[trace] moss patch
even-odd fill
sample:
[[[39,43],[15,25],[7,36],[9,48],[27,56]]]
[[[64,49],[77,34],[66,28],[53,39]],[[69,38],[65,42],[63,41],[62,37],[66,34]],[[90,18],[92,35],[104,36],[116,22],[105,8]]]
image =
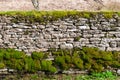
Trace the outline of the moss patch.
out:
[[[0,12],[0,16],[12,17],[12,20],[11,21],[16,23],[19,22],[28,22],[32,23],[36,22],[41,23],[45,23],[58,20],[58,19],[62,19],[69,18],[67,17],[74,19],[75,17],[75,19],[80,17],[87,18],[94,18],[96,15],[101,13],[102,14],[107,18],[112,18],[114,14],[118,14],[120,17],[120,12],[86,12],[82,11],[84,12],[76,11],[10,11],[8,12]]]
[[[107,68],[109,71],[108,67],[115,68],[120,68],[120,61],[119,57],[120,53],[118,52],[112,51],[114,52],[106,51],[102,51],[96,48],[83,47],[82,49],[78,48],[74,48],[70,50],[64,49],[57,49],[59,50],[52,49],[46,52],[33,52],[30,57],[24,54],[26,53],[19,51],[18,51],[11,49],[0,49],[0,69],[8,68],[9,69],[14,69],[18,71],[20,73],[35,73],[39,71],[42,71],[48,73],[54,73],[58,71],[58,70],[62,71],[72,69],[87,70],[91,73],[92,72],[101,72],[106,70]],[[49,52],[54,58],[54,60],[49,61],[48,58]]]

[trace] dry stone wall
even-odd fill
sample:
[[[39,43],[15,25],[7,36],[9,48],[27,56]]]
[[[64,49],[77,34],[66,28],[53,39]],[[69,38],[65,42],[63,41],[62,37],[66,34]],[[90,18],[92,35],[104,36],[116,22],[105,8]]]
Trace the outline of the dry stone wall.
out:
[[[0,18],[0,48],[12,48],[22,51],[20,50],[27,52],[25,53],[29,53],[35,51],[45,51],[49,49],[50,48],[66,48],[70,49],[74,47],[80,47],[84,46],[93,47],[97,47],[103,50],[108,50],[112,51],[115,50],[120,51],[120,17],[117,16],[119,15],[115,15],[111,18],[106,18],[102,15],[98,15],[94,18],[83,18],[73,19],[67,18],[63,20],[53,21],[55,22],[50,22],[46,24],[34,23],[27,23],[22,22],[14,23],[9,21],[9,18],[4,17]]]

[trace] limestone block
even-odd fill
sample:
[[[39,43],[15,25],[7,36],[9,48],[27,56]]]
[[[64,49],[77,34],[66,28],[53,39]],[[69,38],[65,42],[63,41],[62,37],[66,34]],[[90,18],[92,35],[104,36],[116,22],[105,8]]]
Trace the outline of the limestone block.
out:
[[[82,47],[80,42],[74,42],[73,45],[74,47],[78,47],[81,48]]]
[[[67,30],[67,26],[65,25],[61,25],[58,27],[59,31],[66,31]]]
[[[120,77],[120,69],[119,70],[118,68],[117,73]]]
[[[31,27],[29,26],[23,26],[20,28],[25,29],[31,29]]]
[[[45,39],[51,39],[51,35],[47,33],[48,34],[45,34],[43,35]]]
[[[59,41],[58,37],[57,39],[52,39],[53,42],[58,42]]]
[[[111,24],[108,22],[101,22],[101,25],[105,25],[109,26]]]
[[[73,26],[73,23],[68,22],[64,22],[61,24],[69,26]]]
[[[120,41],[115,42],[117,43],[117,47],[120,47]]]
[[[0,39],[0,43],[3,43],[3,39]]]
[[[67,38],[62,38],[61,37],[60,42],[66,42],[67,40]]]
[[[15,29],[19,32],[23,32],[23,29],[16,28],[18,29]]]
[[[35,25],[32,25],[32,29],[34,29],[39,28]]]
[[[6,69],[0,69],[0,73],[3,72],[7,72],[8,69],[4,68]]]
[[[52,38],[56,39],[57,38],[62,38],[63,36],[63,34],[58,33],[57,35],[56,33],[54,34],[53,32],[52,37]]]
[[[76,37],[77,36],[76,33],[72,32],[68,32],[71,38],[72,37]]]
[[[117,45],[118,44],[114,41],[113,41],[111,42],[110,43],[110,47],[115,48]]]
[[[100,44],[105,47],[109,47],[109,43],[107,39],[101,39],[101,40]]]
[[[97,30],[98,28],[94,26],[89,27],[93,30]]]
[[[98,44],[102,41],[101,40],[100,38],[90,38],[90,40],[89,40],[91,44]]]
[[[60,42],[50,42],[50,48],[59,48],[59,46]]]
[[[10,29],[14,26],[8,25],[3,27],[6,29]]]
[[[38,29],[45,29],[45,26],[43,25],[37,25]]]
[[[89,44],[89,39],[85,38],[80,38],[79,42],[82,44]]]
[[[112,29],[108,26],[104,25],[101,26],[103,26],[102,29],[104,31],[110,31]]]
[[[12,27],[15,28],[19,27],[19,25],[17,24],[13,24]]]
[[[0,29],[4,28],[2,27],[4,26],[0,25]]]
[[[118,27],[120,27],[120,23],[118,23]]]
[[[120,51],[120,50],[119,46],[117,49],[117,47],[115,48],[107,47],[107,51]]]
[[[0,33],[0,39],[3,37]]]
[[[76,29],[76,26],[72,25],[73,26],[67,26],[67,29]]]
[[[73,47],[73,45],[69,43],[62,43],[64,44],[60,44],[60,48],[63,49],[72,49]]]
[[[101,38],[105,37],[105,34],[94,34],[93,37],[97,38]]]
[[[55,21],[54,20],[53,25],[58,26],[62,24],[58,21]]]
[[[78,29],[82,30],[86,29],[90,29],[90,27],[85,25],[83,26],[78,26]]]
[[[63,33],[63,37],[65,38],[69,38],[70,37],[69,33]]]
[[[113,35],[115,35],[115,37],[120,38],[120,32],[117,33]]]
[[[77,31],[77,29],[67,29],[68,32],[72,32]]]
[[[91,34],[85,34],[83,33],[82,37],[85,38],[90,38],[94,36]]]

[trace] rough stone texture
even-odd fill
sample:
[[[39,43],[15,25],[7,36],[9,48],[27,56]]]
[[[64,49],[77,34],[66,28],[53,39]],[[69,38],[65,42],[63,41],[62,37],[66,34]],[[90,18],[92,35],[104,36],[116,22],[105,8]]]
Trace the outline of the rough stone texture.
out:
[[[120,69],[119,70],[118,68],[117,73],[120,77]]]
[[[103,50],[111,50],[109,51],[115,50],[120,51],[120,26],[117,26],[120,24],[118,21],[120,18],[120,17],[112,18],[108,20],[101,15],[98,15],[101,17],[97,17],[93,19],[82,18],[76,19],[76,23],[75,20],[67,18],[68,19],[58,20],[60,21],[49,22],[49,23],[45,25],[39,24],[41,23],[33,24],[20,22],[18,23],[14,23],[10,22],[9,18],[0,18],[0,48],[13,48],[17,50],[24,51],[27,53],[30,53],[34,51],[44,51],[49,49],[50,48],[59,48],[70,49],[74,47],[79,47],[81,48],[83,46],[93,47],[97,47]],[[111,26],[112,24],[112,28]]]

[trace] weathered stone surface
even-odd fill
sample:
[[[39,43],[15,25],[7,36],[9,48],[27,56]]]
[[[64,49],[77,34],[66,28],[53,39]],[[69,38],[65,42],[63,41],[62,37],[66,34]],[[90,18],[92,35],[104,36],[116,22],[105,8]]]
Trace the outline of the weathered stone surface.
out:
[[[90,29],[90,27],[85,25],[86,26],[78,26],[78,29],[84,30],[85,29]]]
[[[38,51],[50,48],[66,48],[70,49],[74,47],[79,47],[81,48],[82,46],[97,47],[103,50],[115,50],[120,51],[120,23],[115,18],[107,19],[102,15],[99,15],[94,18],[86,19],[88,18],[83,18],[73,19],[69,18],[61,20],[60,19],[56,21],[52,22],[48,22],[47,24],[34,23],[22,22],[15,23],[4,21],[3,23],[1,19],[0,22],[0,48],[12,48],[30,53],[34,51]],[[75,41],[75,37],[76,38],[79,37],[79,41]],[[7,20],[7,19],[8,18],[4,19]]]
[[[116,42],[110,42],[110,47],[114,48],[118,45],[117,44]]]
[[[60,48],[63,49],[72,49],[73,47],[73,45],[69,43],[62,43],[64,44],[60,44]]]
[[[118,75],[120,75],[120,69],[118,69],[117,72]]]

